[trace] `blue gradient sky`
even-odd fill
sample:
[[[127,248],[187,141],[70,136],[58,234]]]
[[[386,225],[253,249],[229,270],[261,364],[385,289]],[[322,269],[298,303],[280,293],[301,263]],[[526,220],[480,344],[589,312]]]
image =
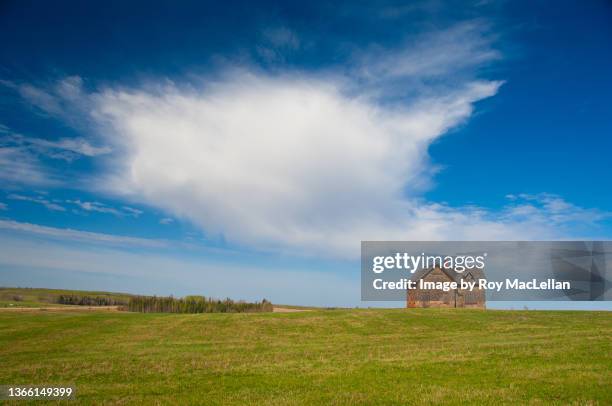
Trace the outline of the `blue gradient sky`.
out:
[[[612,5],[607,1],[563,2],[448,1],[343,3],[307,2],[189,2],[155,2],[3,1],[0,6],[0,285],[77,288],[182,295],[191,293],[312,305],[359,305],[358,243],[363,239],[609,239],[612,234],[612,194],[610,187],[612,135]]]

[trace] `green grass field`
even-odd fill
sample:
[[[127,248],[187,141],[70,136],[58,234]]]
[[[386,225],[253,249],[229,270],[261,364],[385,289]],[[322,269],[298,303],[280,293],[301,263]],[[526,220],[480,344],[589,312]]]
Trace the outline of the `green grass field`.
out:
[[[502,404],[612,404],[612,312],[496,311],[416,309],[364,310],[318,310],[295,313],[219,314],[155,314],[42,311],[0,312],[0,384],[74,384],[77,388],[77,401],[87,404],[257,404],[274,405],[297,404]]]

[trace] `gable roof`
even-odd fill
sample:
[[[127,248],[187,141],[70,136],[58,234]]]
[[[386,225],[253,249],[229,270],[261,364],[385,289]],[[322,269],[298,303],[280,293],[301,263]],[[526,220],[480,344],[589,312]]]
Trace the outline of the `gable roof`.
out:
[[[436,269],[439,269],[453,281],[458,283],[469,275],[471,274],[474,279],[477,280],[485,277],[483,268],[476,268],[469,270],[467,270],[461,273],[457,272],[452,268],[436,267],[438,266],[430,268],[423,268],[418,270],[412,275],[411,280],[419,280],[424,278],[430,273]]]
[[[466,277],[471,274],[474,279],[474,280],[483,279],[485,278],[484,268],[475,268],[470,270],[466,270],[462,275],[462,279],[468,278]]]

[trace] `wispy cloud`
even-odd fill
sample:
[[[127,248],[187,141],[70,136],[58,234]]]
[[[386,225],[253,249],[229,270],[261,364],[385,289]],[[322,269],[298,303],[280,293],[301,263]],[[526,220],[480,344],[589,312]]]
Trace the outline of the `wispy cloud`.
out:
[[[83,201],[79,199],[73,200],[50,199],[45,196],[38,195],[32,196],[14,193],[12,193],[7,196],[8,199],[29,202],[39,204],[53,211],[67,211],[67,207],[60,205],[63,203],[76,206],[81,210],[88,212],[111,214],[118,217],[132,217],[136,218],[143,214],[142,210],[127,206],[123,206],[116,208],[97,201]]]
[[[72,125],[76,125],[86,119],[87,115],[82,113],[89,111],[90,106],[86,105],[90,100],[84,96],[83,83],[83,79],[78,76],[70,76],[45,85],[37,85],[30,83],[21,83],[5,80],[0,80],[0,85],[13,90],[19,94],[23,99],[39,113],[48,116],[59,118]]]
[[[0,202],[0,210],[8,210],[8,208],[7,204]]]
[[[452,75],[453,79],[465,72],[468,68],[473,75],[473,68],[478,67],[501,58],[501,53],[493,47],[494,36],[490,34],[488,25],[482,21],[475,20],[459,23],[446,29],[426,33],[416,38],[410,39],[411,45],[400,50],[394,49],[376,49],[365,54],[360,68],[362,74],[370,78],[390,80],[400,77],[412,77],[422,79]]]
[[[107,146],[100,147],[94,146],[85,139],[80,137],[74,138],[64,138],[56,140],[46,140],[38,138],[31,138],[21,137],[19,140],[20,143],[37,147],[39,152],[46,154],[52,157],[65,158],[58,155],[53,155],[53,150],[57,150],[67,152],[71,152],[74,154],[68,160],[73,160],[75,156],[83,155],[81,156],[93,157],[110,153],[113,150]]]
[[[175,221],[171,218],[163,218],[159,220],[159,223],[164,225],[168,225],[173,223]]]
[[[51,186],[63,183],[64,173],[44,163],[41,158],[47,158],[71,162],[83,156],[94,157],[110,153],[111,147],[96,147],[83,137],[65,138],[53,140],[25,136],[15,132],[5,125],[0,125],[0,182],[27,185]]]
[[[144,212],[141,210],[126,206],[122,206],[122,207],[118,209],[107,205],[103,203],[95,201],[82,201],[79,199],[76,200],[66,200],[67,203],[73,204],[77,206],[81,209],[88,212],[94,212],[112,214],[119,217],[129,216],[134,217],[138,217]]]
[[[48,209],[54,211],[66,211],[66,208],[60,205],[56,202],[54,202],[40,196],[36,196],[34,197],[30,196],[26,196],[18,194],[9,194],[7,197],[8,199],[24,201],[35,203],[42,205]]]
[[[289,28],[280,26],[282,27],[265,28],[261,35],[261,41],[256,47],[255,51],[260,59],[269,64],[274,63],[284,62],[286,54],[295,53],[302,45],[300,40],[297,34]]]
[[[0,148],[9,148],[18,149],[33,156],[42,155],[54,159],[61,159],[67,161],[72,161],[82,156],[93,157],[110,153],[113,150],[107,146],[94,146],[89,141],[82,137],[64,138],[53,140],[25,136],[17,133],[11,132],[9,128],[5,126],[0,136]]]
[[[5,146],[0,145],[0,181],[4,184],[13,184],[11,183],[39,186],[51,186],[61,183],[61,176],[46,169],[37,158],[28,151],[22,148]]]
[[[105,146],[98,146],[92,140],[82,137],[44,138],[26,136],[12,130],[5,125],[0,124],[0,181],[17,184],[51,186],[63,183],[64,174],[44,163],[44,158],[56,159],[71,162],[82,157],[95,157],[110,153],[112,148]],[[83,80],[77,76],[71,76],[46,85],[26,83],[21,83],[5,80],[0,80],[0,85],[13,90],[25,101],[38,112],[44,115],[59,119],[72,126],[83,129],[89,134],[93,134],[87,124],[90,108],[90,99],[83,91]]]
[[[62,112],[62,108],[57,98],[41,89],[29,84],[24,84],[20,86],[13,86],[18,91],[22,97],[41,110],[52,115],[60,115]]]
[[[388,48],[374,44],[370,48],[356,52],[355,60],[351,65],[352,74],[359,80],[355,82],[361,93],[384,100],[409,96],[417,96],[421,93],[435,94],[439,96],[449,92],[459,83],[468,83],[475,80],[480,68],[501,59],[502,55],[494,46],[495,36],[491,34],[489,25],[480,19],[458,23],[448,28],[423,33],[406,39],[403,47]]]
[[[134,208],[127,206],[122,206],[121,209],[126,213],[134,217],[138,217],[145,212],[142,211],[142,210]]]
[[[506,207],[501,217],[507,219],[518,220],[522,218],[529,219],[530,222],[537,222],[551,226],[565,226],[573,224],[578,224],[582,226],[593,226],[602,221],[612,218],[612,213],[596,209],[584,208],[568,202],[558,195],[548,193],[530,194],[521,193],[522,194],[510,194],[505,197],[511,202]]]
[[[119,246],[131,246],[156,248],[169,247],[168,241],[116,235],[77,230],[66,228],[58,228],[45,226],[29,223],[10,220],[0,220],[0,229],[36,235],[64,240],[97,244],[107,244]]]
[[[277,27],[273,28],[268,28],[263,31],[263,35],[264,39],[274,46],[277,47],[295,49],[299,48],[300,44],[300,40],[297,34],[290,29],[286,27]]]
[[[95,212],[113,214],[119,216],[121,213],[117,210],[111,207],[107,207],[107,206],[101,203],[97,202],[92,202],[77,200],[67,200],[67,202],[76,205],[83,210],[91,212]]]

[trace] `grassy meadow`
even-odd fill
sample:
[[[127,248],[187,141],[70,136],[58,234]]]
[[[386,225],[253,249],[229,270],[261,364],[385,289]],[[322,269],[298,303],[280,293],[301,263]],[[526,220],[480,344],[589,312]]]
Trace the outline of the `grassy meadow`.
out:
[[[215,314],[149,314],[122,312],[67,312],[56,310],[0,313],[0,384],[74,384],[77,388],[77,401],[84,404],[252,404],[273,405],[300,404],[504,404],[612,404],[612,312],[500,311],[425,309],[392,309],[315,310],[291,313]]]

